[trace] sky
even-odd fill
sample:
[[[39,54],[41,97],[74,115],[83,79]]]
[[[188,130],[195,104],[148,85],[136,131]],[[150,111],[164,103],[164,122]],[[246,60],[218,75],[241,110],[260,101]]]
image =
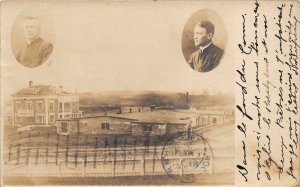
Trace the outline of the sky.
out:
[[[66,91],[89,92],[114,91],[162,91],[200,93],[206,90],[211,93],[234,93],[234,39],[234,34],[229,32],[224,56],[219,66],[211,72],[205,73],[196,72],[188,66],[182,53],[181,42],[182,31],[187,21],[192,14],[203,8],[212,8],[218,13],[220,17],[225,18],[234,13],[232,4],[224,2],[224,7],[217,6],[217,2],[210,2],[206,1],[185,3],[181,2],[156,2],[103,2],[61,3],[57,2],[33,4],[25,3],[2,3],[5,9],[1,13],[1,23],[4,23],[1,35],[3,39],[1,45],[2,89],[6,97],[22,88],[27,87],[30,79],[35,84],[41,84],[57,86],[62,85]],[[18,63],[12,52],[11,38],[13,34],[12,30],[18,22],[18,17],[26,12],[35,12],[31,10],[45,14],[44,20],[45,24],[41,34],[45,39],[54,43],[54,50],[47,62],[36,68],[28,68]],[[224,19],[224,24],[228,26],[236,24],[234,19]]]

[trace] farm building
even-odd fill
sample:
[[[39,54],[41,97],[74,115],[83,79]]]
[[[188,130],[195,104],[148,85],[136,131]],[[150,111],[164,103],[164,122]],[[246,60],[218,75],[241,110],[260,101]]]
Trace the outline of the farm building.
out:
[[[106,114],[91,116],[84,116],[80,118],[66,119],[59,119],[56,124],[57,128],[57,133],[62,134],[72,134],[76,133],[87,134],[116,134],[139,135],[153,135],[155,136],[187,131],[188,128],[202,125],[206,125],[219,123],[224,120],[224,115],[216,113],[214,114],[201,113],[197,112],[192,112],[188,110],[152,110],[143,111],[137,110],[140,112],[133,112],[117,114]]]
[[[57,122],[57,133],[62,134],[72,134],[76,133],[87,134],[130,134],[131,132],[131,122],[135,121],[137,120],[127,118],[112,116],[107,116],[103,115],[101,116],[91,116],[79,118],[67,119],[59,119]]]
[[[61,86],[58,88],[48,85],[34,85],[32,81],[29,81],[28,87],[22,89],[16,93],[12,95],[13,120],[13,124],[21,130],[31,129],[39,126],[43,127],[52,126],[56,124],[56,119],[77,118],[81,117],[82,113],[79,109],[79,101],[77,96],[73,94],[64,91]]]

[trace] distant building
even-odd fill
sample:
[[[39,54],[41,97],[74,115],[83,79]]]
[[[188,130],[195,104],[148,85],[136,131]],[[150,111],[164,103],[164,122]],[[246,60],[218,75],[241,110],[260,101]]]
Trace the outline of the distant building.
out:
[[[81,118],[75,119],[59,119],[57,122],[57,133],[60,134],[74,134],[78,133],[83,134],[130,134],[131,132],[131,123],[129,122],[135,121],[137,120],[126,118],[111,116],[107,116],[104,115],[100,116],[85,116]]]
[[[192,110],[188,110],[189,114],[197,116],[196,119],[196,126],[216,125],[223,125],[226,120],[226,116],[227,116],[224,111],[216,111],[210,110],[212,111],[206,110],[190,109]],[[180,110],[183,112],[184,112],[184,110]]]
[[[205,125],[222,124],[224,119],[223,113],[207,113],[195,112],[188,110],[148,110],[144,111],[138,110],[140,112],[124,112],[117,114],[106,114],[91,116],[91,115],[76,119],[59,119],[57,122],[57,133],[62,134],[72,134],[76,133],[85,134],[115,134],[138,135],[143,135],[156,136],[176,133],[185,132],[190,128]]]
[[[26,88],[24,88],[12,95],[13,115],[13,124],[18,127],[22,130],[29,129],[39,126],[54,126],[58,119],[75,118],[79,118],[82,116],[82,112],[79,109],[79,100],[77,96],[63,91],[62,87],[57,88],[49,85],[33,85],[33,81],[29,81],[29,86]]]

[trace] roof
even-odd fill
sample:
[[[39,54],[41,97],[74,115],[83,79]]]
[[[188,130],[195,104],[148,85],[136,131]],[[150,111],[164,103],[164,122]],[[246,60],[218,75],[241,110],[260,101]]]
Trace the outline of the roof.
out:
[[[116,114],[116,115],[129,118],[135,119],[139,122],[144,123],[150,123],[171,124],[169,123],[176,124],[187,124],[192,118],[196,116],[195,114],[185,113],[178,110],[155,110],[153,111],[145,111],[132,113]]]
[[[104,118],[106,117],[111,118],[122,119],[126,119],[132,121],[136,121],[138,120],[134,119],[118,116],[110,115],[92,115],[88,116],[83,116],[79,118],[71,118],[57,119],[57,121],[75,121],[84,119],[99,118]]]
[[[179,110],[180,112],[192,114],[197,115],[223,115],[225,114],[224,111],[216,110],[197,110],[192,109],[188,110]]]
[[[146,111],[130,113],[115,114],[111,114],[105,115],[104,114],[100,115],[94,115],[84,116],[80,118],[78,118],[58,119],[57,121],[75,121],[84,119],[99,118],[107,117],[110,118],[122,119],[126,119],[130,121],[134,121],[136,123],[145,123],[166,124],[184,124],[184,125],[188,123],[192,117],[196,117],[195,116],[194,114],[189,114],[178,111],[163,110],[159,110],[157,111]]]
[[[58,95],[62,95],[71,94],[69,93],[64,91],[60,88],[57,88],[53,86],[49,85],[35,85],[33,86],[32,86],[25,88],[22,89],[12,95],[13,97],[16,96],[45,96]]]
[[[205,111],[181,110],[153,110],[155,111],[145,110],[147,111],[135,112],[131,112],[133,113],[128,112],[120,114],[114,113],[110,113],[106,115],[102,114],[90,115],[83,116],[80,118],[60,119],[57,121],[74,121],[83,119],[96,118],[102,118],[104,117],[122,119],[126,119],[130,121],[133,121],[138,124],[140,123],[159,124],[180,124],[184,125],[189,123],[191,119],[204,114],[219,115],[223,112],[217,111],[216,111],[209,113],[211,111]]]

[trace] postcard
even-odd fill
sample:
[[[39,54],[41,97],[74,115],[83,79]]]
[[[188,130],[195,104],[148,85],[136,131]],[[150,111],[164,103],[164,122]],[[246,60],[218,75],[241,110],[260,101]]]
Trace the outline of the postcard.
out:
[[[1,1],[1,8],[1,167],[1,186],[137,186],[292,186],[300,186],[299,137],[300,128],[299,97],[300,5],[299,1],[262,1],[257,0],[241,1],[230,0],[206,1],[54,1]]]

